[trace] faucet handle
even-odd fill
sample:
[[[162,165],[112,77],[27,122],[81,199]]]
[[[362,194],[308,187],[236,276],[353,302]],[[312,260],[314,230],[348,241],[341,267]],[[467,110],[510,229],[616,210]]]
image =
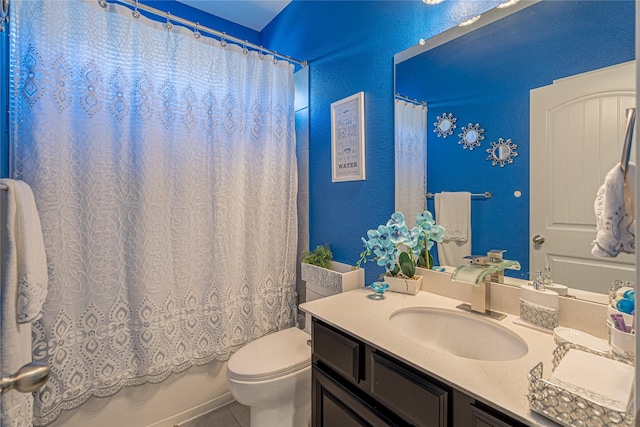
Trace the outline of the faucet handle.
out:
[[[471,264],[476,265],[480,265],[485,266],[487,265],[488,257],[484,255],[469,255],[462,258],[466,259],[470,259],[471,260]]]
[[[506,250],[498,249],[493,249],[489,251],[488,251],[487,255],[490,261],[502,261],[503,259],[503,253],[507,251]]]

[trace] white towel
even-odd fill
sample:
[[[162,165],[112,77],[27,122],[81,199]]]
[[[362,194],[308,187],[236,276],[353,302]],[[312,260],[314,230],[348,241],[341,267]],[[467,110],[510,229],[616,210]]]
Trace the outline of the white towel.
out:
[[[0,319],[2,323],[0,356],[4,374],[15,374],[22,365],[32,362],[31,322],[40,317],[47,290],[47,274],[46,259],[40,222],[31,190],[26,183],[2,178],[0,184],[7,185],[7,190],[0,197],[6,198],[6,203],[2,203],[2,216],[4,221],[0,223],[3,249],[2,276],[0,283],[1,300]],[[13,390],[3,395],[2,410],[0,417],[0,426],[26,426],[32,424],[33,410],[33,396],[29,393],[21,393]]]
[[[440,265],[457,266],[467,262],[463,257],[471,255],[471,193],[467,192],[443,192],[435,194],[435,203],[436,219],[437,223],[445,228],[445,234],[442,242],[438,244],[438,256]]]
[[[7,272],[15,268],[18,282],[17,321],[21,323],[29,323],[41,317],[41,310],[46,298],[48,281],[46,256],[40,220],[31,188],[25,182],[7,179],[1,179],[0,184],[7,186],[7,201],[6,246],[5,261],[10,261],[10,265],[2,265]]]
[[[626,182],[619,163],[609,171],[602,186],[598,190],[594,206],[597,228],[596,238],[593,243],[592,252],[593,256],[612,258],[621,253],[635,254],[635,231],[636,231],[633,196],[635,191],[634,186],[636,171],[636,165],[630,161],[627,169]]]
[[[470,227],[470,207],[471,194],[468,192],[442,192],[435,195],[435,203],[436,217],[438,224],[445,228],[445,234],[443,240],[464,242],[468,240]]]

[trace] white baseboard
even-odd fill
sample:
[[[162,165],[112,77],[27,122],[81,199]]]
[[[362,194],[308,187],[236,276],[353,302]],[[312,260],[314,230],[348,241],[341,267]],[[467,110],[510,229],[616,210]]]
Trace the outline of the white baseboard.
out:
[[[173,427],[179,424],[184,423],[221,407],[231,403],[234,399],[230,392],[228,392],[221,396],[182,412],[149,425],[146,427]]]

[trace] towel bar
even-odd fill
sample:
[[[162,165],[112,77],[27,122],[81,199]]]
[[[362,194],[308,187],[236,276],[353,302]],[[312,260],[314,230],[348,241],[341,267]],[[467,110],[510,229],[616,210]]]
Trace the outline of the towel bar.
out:
[[[626,126],[625,137],[621,160],[620,167],[625,177],[627,173],[631,150],[634,122],[635,124],[635,108],[629,108],[626,110],[627,118],[627,122]]]
[[[492,193],[490,192],[484,192],[486,193],[472,194],[471,193],[471,197],[475,197],[488,199],[492,198]],[[434,193],[428,192],[430,193],[426,193],[426,198],[430,199],[434,197]]]

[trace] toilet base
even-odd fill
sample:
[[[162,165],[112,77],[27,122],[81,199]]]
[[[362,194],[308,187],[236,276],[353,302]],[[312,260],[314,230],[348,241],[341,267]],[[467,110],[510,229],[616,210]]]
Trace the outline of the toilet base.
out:
[[[279,408],[275,409],[255,407],[250,407],[250,427],[308,427],[309,415],[311,409],[310,400],[309,404],[296,408]]]

